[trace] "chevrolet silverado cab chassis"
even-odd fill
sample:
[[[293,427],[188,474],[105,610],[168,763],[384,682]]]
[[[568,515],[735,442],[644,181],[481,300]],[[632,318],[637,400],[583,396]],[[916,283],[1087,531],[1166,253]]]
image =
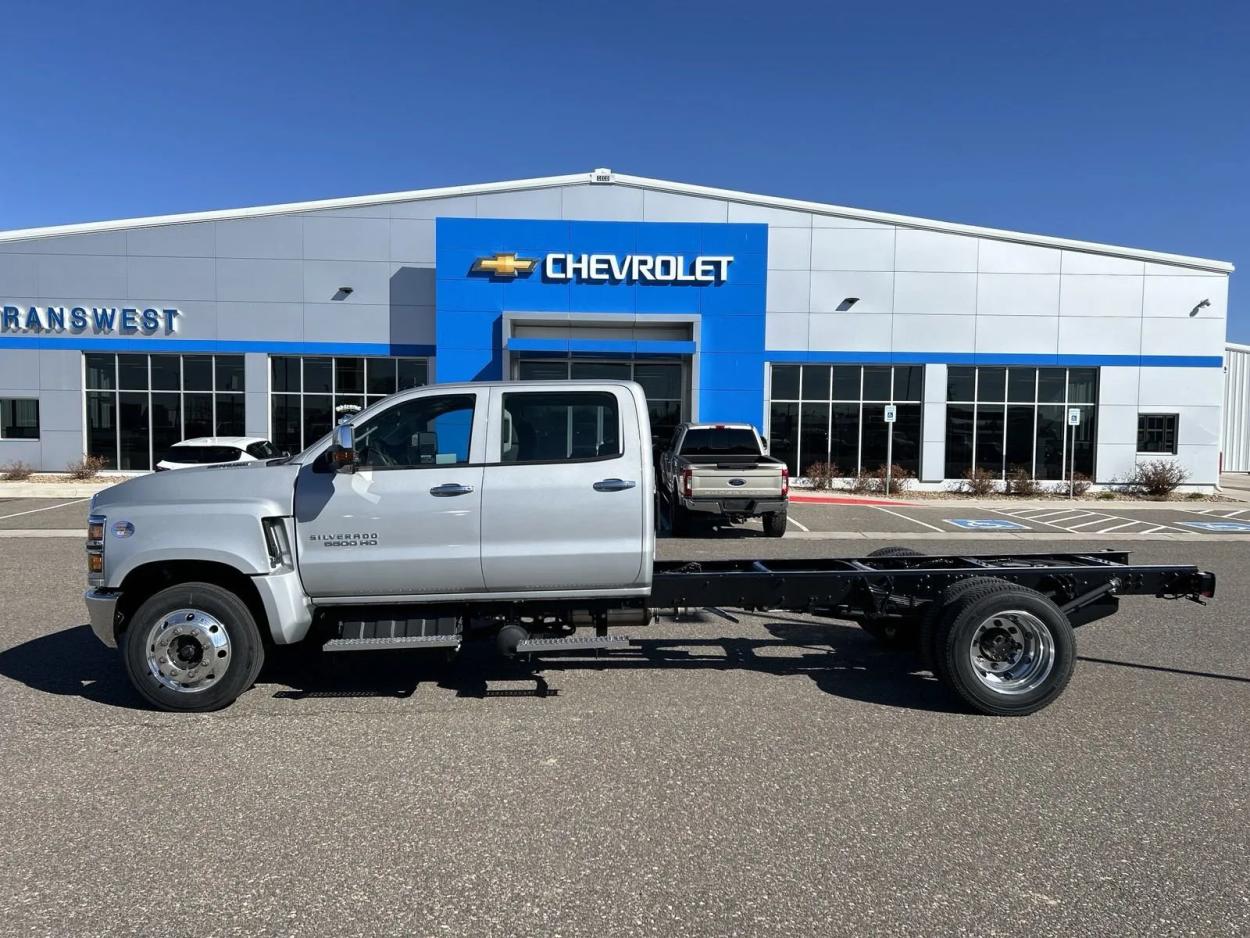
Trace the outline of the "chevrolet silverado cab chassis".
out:
[[[905,548],[887,548],[862,559],[682,562],[655,561],[655,484],[646,400],[634,382],[561,382],[440,384],[407,391],[371,405],[296,457],[138,477],[94,496],[88,524],[86,601],[93,632],[118,651],[134,687],[153,706],[199,712],[226,707],[255,682],[270,646],[313,641],[328,652],[418,647],[452,654],[468,639],[492,639],[504,655],[521,657],[628,645],[611,628],[646,626],[661,611],[695,607],[783,610],[854,621],[883,643],[917,647],[939,679],[972,708],[986,714],[1021,715],[1041,709],[1062,693],[1076,662],[1073,628],[1115,612],[1123,595],[1201,600],[1214,594],[1215,576],[1188,565],[1133,565],[1124,552],[977,556],[924,556]]]

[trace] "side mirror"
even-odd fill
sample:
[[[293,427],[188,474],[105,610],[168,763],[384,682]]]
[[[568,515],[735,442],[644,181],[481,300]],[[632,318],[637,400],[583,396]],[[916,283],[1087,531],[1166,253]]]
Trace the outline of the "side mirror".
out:
[[[354,472],[356,464],[356,453],[354,443],[354,428],[350,423],[344,422],[335,427],[333,438],[334,442],[331,452],[331,460],[337,472]]]

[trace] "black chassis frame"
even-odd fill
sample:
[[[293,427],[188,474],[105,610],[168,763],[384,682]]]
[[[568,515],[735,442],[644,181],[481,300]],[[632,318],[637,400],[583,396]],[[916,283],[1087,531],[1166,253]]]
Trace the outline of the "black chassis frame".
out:
[[[924,608],[961,580],[984,577],[1002,579],[1050,596],[1075,626],[1115,613],[1120,595],[1146,595],[1169,599],[1186,598],[1200,603],[1214,595],[1215,575],[1191,565],[1134,565],[1126,551],[1105,550],[1069,554],[947,555],[811,560],[743,560],[696,562],[656,562],[650,603],[651,608],[729,607],[747,610],[788,610],[845,619],[917,619]]]
[[[479,632],[509,622],[524,622],[537,634],[566,634],[580,626],[594,627],[601,636],[610,628],[645,625],[661,610],[728,607],[748,611],[783,610],[853,621],[890,619],[916,624],[924,610],[954,584],[970,578],[997,578],[1039,591],[1054,600],[1075,627],[1115,613],[1122,595],[1145,595],[1171,599],[1185,598],[1201,603],[1215,594],[1215,575],[1191,565],[1130,565],[1127,551],[1104,550],[1069,554],[947,555],[800,560],[657,561],[650,596],[625,599],[565,599],[429,604],[411,604],[323,607],[318,613],[317,625],[333,626],[342,637],[361,638],[395,632],[391,620],[405,620],[403,634],[444,634],[463,622],[467,631]]]

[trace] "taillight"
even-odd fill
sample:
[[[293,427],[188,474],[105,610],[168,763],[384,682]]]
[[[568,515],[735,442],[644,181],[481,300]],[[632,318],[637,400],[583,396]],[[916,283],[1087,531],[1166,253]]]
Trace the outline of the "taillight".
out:
[[[782,476],[782,491],[781,493],[783,497],[788,497],[789,483],[789,476],[788,467],[783,467],[781,471]]]
[[[97,515],[91,515],[88,520],[86,544],[88,579],[90,583],[102,583],[104,570],[103,557],[106,517]]]
[[[692,476],[692,469],[687,468],[682,470],[681,481],[682,492],[683,496],[688,498],[693,497]]]

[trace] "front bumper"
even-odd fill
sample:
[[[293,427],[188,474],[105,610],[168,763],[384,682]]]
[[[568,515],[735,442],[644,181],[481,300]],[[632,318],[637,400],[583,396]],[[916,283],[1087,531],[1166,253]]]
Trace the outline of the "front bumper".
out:
[[[121,596],[120,592],[95,589],[88,589],[84,595],[91,628],[96,637],[108,647],[117,647],[115,632],[116,607]]]
[[[706,498],[700,499],[682,497],[678,500],[688,511],[720,515],[749,515],[754,516],[787,510],[787,498],[761,499]]]

